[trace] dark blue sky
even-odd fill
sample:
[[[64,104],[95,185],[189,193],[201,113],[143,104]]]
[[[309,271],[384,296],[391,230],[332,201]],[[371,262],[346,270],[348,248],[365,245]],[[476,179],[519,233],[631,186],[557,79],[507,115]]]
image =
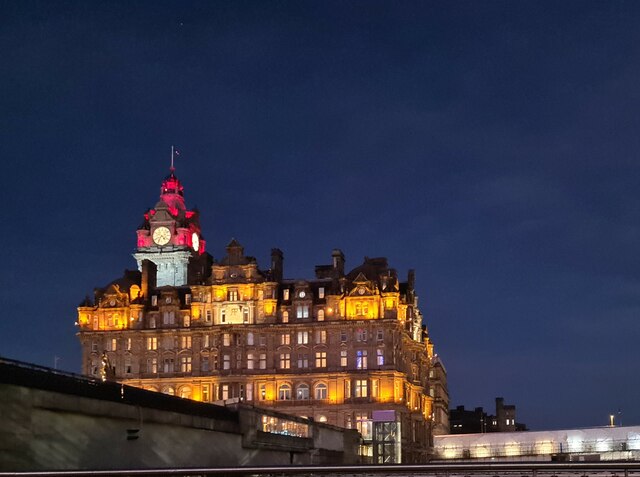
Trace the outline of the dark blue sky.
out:
[[[316,264],[329,263],[332,248],[342,248],[350,268],[360,264],[364,256],[386,256],[402,275],[415,267],[420,301],[432,337],[448,371],[451,405],[492,406],[497,395],[518,406],[518,419],[534,429],[603,425],[620,409],[622,424],[640,424],[639,340],[640,299],[640,2],[363,1],[39,2],[1,0],[0,5],[0,113],[2,247],[0,355],[46,365],[80,371],[80,351],[74,335],[75,308],[84,296],[134,266],[135,230],[146,208],[155,204],[173,143],[182,150],[176,172],[185,185],[187,202],[200,208],[209,250],[218,258],[233,236],[266,268],[271,247],[283,249],[287,277],[311,277]]]

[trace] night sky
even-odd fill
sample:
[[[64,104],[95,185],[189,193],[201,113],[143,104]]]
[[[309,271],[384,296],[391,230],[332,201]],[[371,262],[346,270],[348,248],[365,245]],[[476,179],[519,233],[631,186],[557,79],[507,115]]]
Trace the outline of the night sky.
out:
[[[75,333],[76,307],[83,298],[134,266],[135,231],[145,210],[156,203],[162,178],[168,173],[171,144],[181,151],[175,170],[185,187],[186,205],[199,207],[208,250],[218,259],[233,236],[267,269],[271,247],[283,249],[287,278],[313,277],[314,265],[329,263],[332,248],[342,248],[350,269],[367,257],[386,256],[403,278],[414,267],[420,303],[431,336],[448,372],[451,405],[493,407],[496,395],[517,406],[517,419],[535,430],[606,425],[612,412],[623,425],[640,424],[639,338],[640,291],[640,2],[408,1],[174,1],[0,1],[0,6],[0,130],[2,229],[0,355],[75,372],[80,371],[80,349]]]

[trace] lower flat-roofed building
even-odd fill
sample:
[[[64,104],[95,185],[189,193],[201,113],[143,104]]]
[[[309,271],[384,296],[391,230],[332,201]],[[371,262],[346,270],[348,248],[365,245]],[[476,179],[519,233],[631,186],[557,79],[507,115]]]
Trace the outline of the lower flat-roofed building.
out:
[[[439,435],[434,437],[434,459],[454,462],[459,461],[493,461],[605,461],[636,460],[640,459],[640,426],[629,426],[625,427],[603,427],[546,431],[508,432],[499,432],[480,434]]]
[[[365,258],[362,264],[349,271],[345,269],[345,258],[341,250],[333,250],[330,264],[317,266],[312,279],[285,279],[282,251],[272,249],[270,268],[263,270],[235,239],[226,248],[226,256],[216,261],[205,252],[197,212],[185,209],[182,186],[172,171],[162,184],[159,203],[147,212],[137,232],[136,258],[139,267],[95,292],[94,299],[87,299],[78,307],[77,326],[83,353],[83,372],[155,391],[201,401],[223,403],[234,400],[360,431],[364,443],[363,452],[375,462],[425,462],[430,456],[433,434],[448,432],[448,399],[445,368],[437,356],[418,307],[414,271],[409,271],[406,281],[401,281],[395,269],[389,267],[386,258]]]

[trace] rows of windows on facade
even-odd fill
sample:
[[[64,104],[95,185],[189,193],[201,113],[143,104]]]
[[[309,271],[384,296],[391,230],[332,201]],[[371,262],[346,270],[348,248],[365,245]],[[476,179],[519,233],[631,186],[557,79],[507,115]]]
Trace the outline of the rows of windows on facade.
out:
[[[435,351],[417,304],[414,272],[410,270],[406,281],[401,281],[395,269],[389,267],[386,258],[365,258],[363,263],[347,272],[342,251],[332,250],[330,264],[316,266],[313,279],[286,279],[284,273],[284,255],[279,249],[272,249],[270,268],[262,269],[234,238],[226,247],[226,256],[216,261],[206,250],[206,244],[199,226],[199,211],[186,209],[182,185],[172,170],[162,183],[159,202],[144,214],[144,220],[137,230],[136,270],[128,271],[78,306],[77,329],[83,352],[83,372],[151,390],[202,401],[219,402],[234,400],[269,407],[345,427],[359,427],[365,439],[370,438],[375,410],[394,411],[394,419],[405,427],[404,435],[415,434],[416,442],[428,441],[433,433],[448,433],[448,399],[445,370]]]

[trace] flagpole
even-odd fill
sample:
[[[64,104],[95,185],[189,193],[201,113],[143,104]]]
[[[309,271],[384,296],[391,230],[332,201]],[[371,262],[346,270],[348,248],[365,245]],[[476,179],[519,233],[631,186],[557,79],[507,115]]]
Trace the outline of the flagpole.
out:
[[[173,173],[174,169],[174,147],[172,144],[171,149],[171,165],[170,169]]]

